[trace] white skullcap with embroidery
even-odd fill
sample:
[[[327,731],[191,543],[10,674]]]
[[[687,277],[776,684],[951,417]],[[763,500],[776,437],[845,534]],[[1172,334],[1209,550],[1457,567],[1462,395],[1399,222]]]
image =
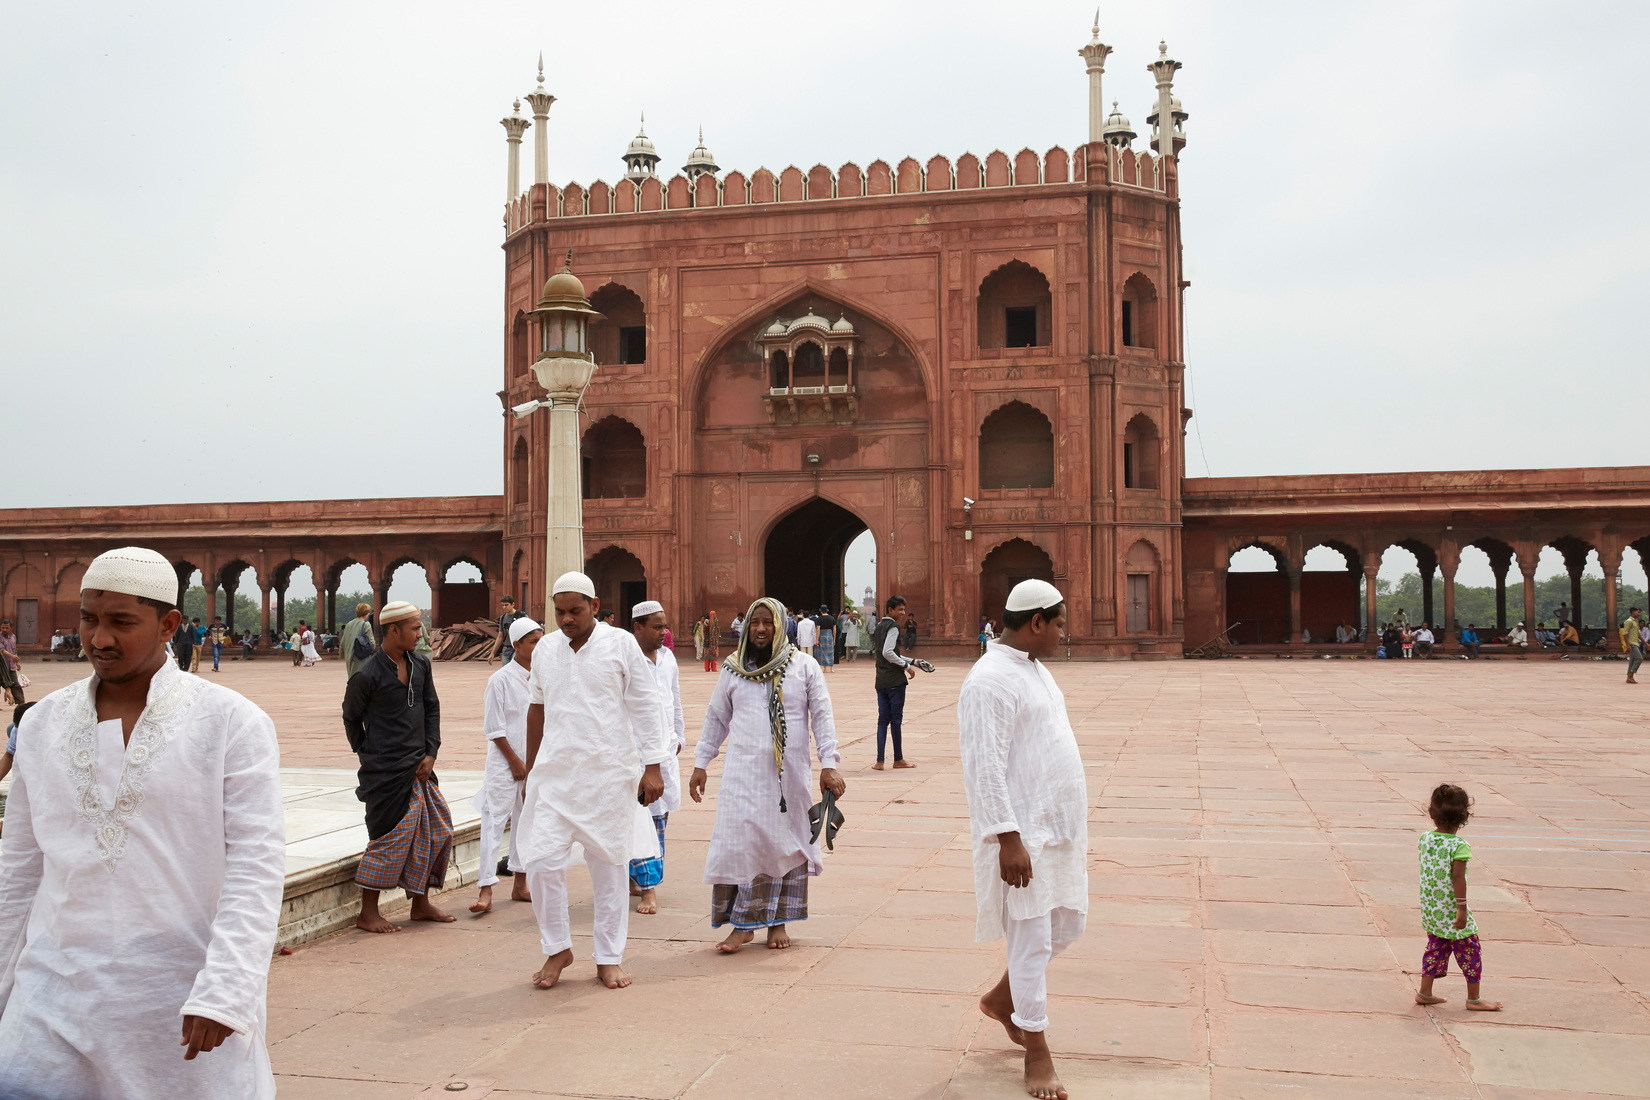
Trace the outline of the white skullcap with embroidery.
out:
[[[570,571],[560,576],[556,581],[552,591],[552,596],[567,593],[574,593],[583,595],[593,601],[596,597],[595,589],[592,581],[586,574],[576,571]]]
[[[1054,608],[1064,602],[1064,598],[1057,588],[1049,582],[1037,579],[1028,579],[1017,584],[1009,595],[1004,609],[1013,612],[1022,612],[1042,610]]]
[[[420,609],[414,604],[403,601],[397,601],[386,605],[380,610],[379,621],[382,626],[407,618],[420,616]]]
[[[175,606],[179,597],[179,578],[176,570],[166,557],[150,549],[134,546],[129,546],[101,553],[87,567],[80,586],[82,591],[89,589],[123,593]]]
[[[661,612],[665,609],[659,601],[649,600],[636,604],[632,609],[632,618],[638,620],[655,613]]]
[[[531,633],[542,630],[541,625],[527,617],[523,616],[513,621],[509,629],[509,639],[512,647],[519,643],[524,637]]]

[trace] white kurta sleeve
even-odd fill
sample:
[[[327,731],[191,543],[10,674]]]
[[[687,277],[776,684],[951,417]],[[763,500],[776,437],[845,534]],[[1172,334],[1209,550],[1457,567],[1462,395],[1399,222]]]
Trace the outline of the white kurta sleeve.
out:
[[[43,854],[35,836],[27,791],[26,777],[21,769],[16,771],[5,809],[5,836],[0,861],[0,1011],[4,1010],[13,987],[16,963],[21,952],[30,913],[42,879]],[[40,723],[35,723],[30,735],[44,732]]]
[[[484,693],[484,736],[488,742],[500,739],[508,740],[508,710],[505,699],[505,688],[501,677],[493,677],[488,680]]]
[[[965,684],[958,706],[961,758],[966,796],[972,818],[982,824],[978,834],[993,842],[1000,833],[1020,831],[1010,800],[1007,765],[1015,715],[1013,701],[1004,684],[985,682]]]
[[[232,713],[224,761],[223,818],[225,865],[204,966],[199,972],[179,1015],[202,1015],[247,1034],[262,1021],[268,971],[283,897],[285,870],[284,810],[280,786],[278,742],[272,721],[261,711]]]
[[[715,760],[729,733],[733,709],[731,691],[737,679],[732,672],[722,669],[707,708],[695,752],[695,767],[705,769]]]
[[[809,720],[819,761],[823,768],[835,768],[841,763],[835,733],[832,706],[825,678],[817,662],[808,662],[805,675]]]
[[[673,711],[673,722],[674,742],[672,746],[673,751],[678,753],[685,744],[685,717],[681,694],[679,668],[672,654],[670,661],[667,676]]]
[[[651,665],[633,638],[625,637],[620,649],[624,656],[622,698],[643,767],[662,763],[674,755],[673,732],[667,727]]]

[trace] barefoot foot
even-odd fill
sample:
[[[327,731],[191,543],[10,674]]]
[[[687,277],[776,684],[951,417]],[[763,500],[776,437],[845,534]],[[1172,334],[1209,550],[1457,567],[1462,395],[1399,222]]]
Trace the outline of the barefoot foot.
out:
[[[915,768],[915,764],[905,760],[902,759],[894,761],[893,768],[898,769],[904,769]]]
[[[632,984],[632,979],[618,964],[598,964],[597,971],[598,980],[602,982],[607,988],[616,989],[627,987]]]
[[[1418,994],[1415,997],[1415,1003],[1419,1005],[1432,1005],[1446,1003],[1447,999],[1439,996]]]
[[[735,929],[722,941],[716,945],[716,949],[723,954],[732,954],[737,952],[754,938],[754,931]]]
[[[766,936],[766,945],[769,949],[780,950],[790,947],[792,942],[784,925],[775,925],[768,928]]]
[[[1503,1007],[1502,1003],[1477,999],[1467,999],[1464,1003],[1467,1010],[1480,1011],[1500,1011]]]
[[[531,902],[531,897],[525,874],[515,875],[511,893],[511,900],[519,902]]]
[[[363,913],[357,920],[356,925],[358,929],[374,933],[391,933],[401,931],[400,927],[392,923],[378,913],[367,914]]]
[[[487,913],[492,911],[492,886],[484,886],[479,888],[478,900],[469,907],[469,911],[478,915]]]
[[[548,956],[540,970],[533,975],[532,984],[538,989],[549,989],[556,985],[563,971],[573,960],[573,954],[569,948],[552,956]]]
[[[1012,1008],[1005,1011],[1003,1006],[995,1003],[996,989],[981,999],[979,1006],[982,1013],[989,1018],[995,1020],[1003,1026],[1010,1041],[1022,1047],[1026,1046],[1025,1032],[1012,1022]]]
[[[873,770],[879,770],[877,771],[885,770],[885,765],[883,761],[878,761],[872,765]]]
[[[640,914],[656,914],[658,910],[656,891],[651,888],[640,892],[635,911]]]
[[[434,906],[423,895],[414,895],[408,919],[443,923],[455,922],[456,918]]]
[[[1051,1056],[1045,1047],[1042,1051],[1028,1050],[1025,1056],[1025,1079],[1027,1094],[1040,1100],[1068,1100],[1068,1093],[1060,1082],[1054,1068]]]

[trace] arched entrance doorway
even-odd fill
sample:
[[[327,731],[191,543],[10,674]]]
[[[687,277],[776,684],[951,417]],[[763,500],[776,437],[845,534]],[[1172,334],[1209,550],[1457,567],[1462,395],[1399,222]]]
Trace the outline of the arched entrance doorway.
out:
[[[1053,583],[1054,573],[1052,560],[1044,550],[1027,540],[1015,538],[1000,544],[987,555],[981,565],[980,588],[981,615],[990,619],[1000,627],[1008,594],[1014,586],[1027,579],[1039,579]]]
[[[769,533],[764,548],[763,594],[777,598],[789,609],[815,610],[823,604],[835,612],[841,609],[844,591],[843,560],[849,544],[868,527],[853,512],[817,496],[793,510],[778,522]]]
[[[591,578],[602,609],[616,611],[618,626],[628,630],[631,622],[631,608],[648,598],[645,570],[640,560],[633,554],[617,546],[608,546],[588,559],[584,571]]]

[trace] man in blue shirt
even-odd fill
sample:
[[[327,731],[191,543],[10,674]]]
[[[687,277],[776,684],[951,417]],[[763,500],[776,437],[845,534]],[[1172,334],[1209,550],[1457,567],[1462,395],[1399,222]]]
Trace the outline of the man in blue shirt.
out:
[[[1480,640],[1475,629],[1475,624],[1470,623],[1460,634],[1460,641],[1464,649],[1467,649],[1472,657],[1479,657]]]

